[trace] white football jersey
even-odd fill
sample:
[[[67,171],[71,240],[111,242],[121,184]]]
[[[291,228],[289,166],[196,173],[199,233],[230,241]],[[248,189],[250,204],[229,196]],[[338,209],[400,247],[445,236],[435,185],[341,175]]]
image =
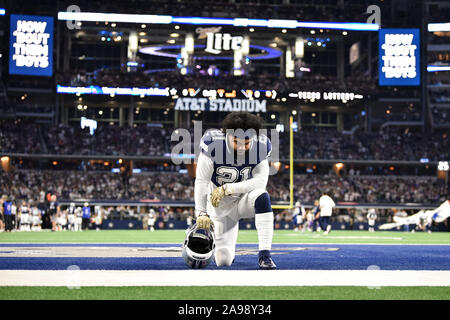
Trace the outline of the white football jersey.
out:
[[[228,215],[230,210],[236,207],[239,197],[258,187],[264,189],[266,188],[270,168],[267,160],[272,150],[270,139],[263,135],[254,138],[250,147],[245,156],[241,160],[240,164],[234,154],[233,147],[229,145],[227,137],[221,130],[210,130],[205,133],[200,142],[201,152],[198,159],[196,171],[195,192],[195,204],[196,214],[202,211],[214,216],[219,217]],[[223,198],[219,208],[213,208],[209,202],[209,196],[215,188],[227,184],[231,185],[234,189],[233,196],[227,196]]]
[[[367,219],[370,220],[376,220],[377,216],[377,215],[374,209],[369,209],[367,216]]]
[[[20,208],[21,215],[22,214],[29,214],[29,207],[27,206],[22,205]]]
[[[327,195],[322,195],[319,200],[320,212],[320,216],[331,216],[332,214],[332,210],[335,206],[335,202]]]
[[[37,207],[33,207],[32,210],[32,215],[35,216],[40,216],[40,212],[38,208]]]

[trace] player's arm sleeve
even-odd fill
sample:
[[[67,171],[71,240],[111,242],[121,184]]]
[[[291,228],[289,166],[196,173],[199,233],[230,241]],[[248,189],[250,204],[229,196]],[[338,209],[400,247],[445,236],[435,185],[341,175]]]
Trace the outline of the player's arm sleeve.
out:
[[[249,192],[258,189],[266,189],[268,181],[269,173],[269,166],[268,161],[269,160],[265,159],[254,168],[252,173],[253,177],[245,181],[234,183],[227,184],[227,193],[234,194],[248,193]]]
[[[196,172],[195,187],[194,191],[195,205],[195,211],[196,217],[201,212],[207,212],[207,206],[208,188],[213,172],[214,168],[213,163],[211,158],[200,152],[197,163]]]

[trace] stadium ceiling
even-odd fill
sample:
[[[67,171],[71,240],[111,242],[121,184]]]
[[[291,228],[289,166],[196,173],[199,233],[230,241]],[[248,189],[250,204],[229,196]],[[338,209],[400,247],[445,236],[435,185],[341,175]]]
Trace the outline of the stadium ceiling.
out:
[[[364,31],[377,31],[381,28],[377,24],[367,23],[339,22],[305,22],[293,20],[267,19],[231,18],[215,18],[193,17],[177,17],[165,15],[118,14],[114,13],[79,12],[58,12],[58,20],[69,21],[100,22],[105,22],[151,24],[179,24],[202,25],[218,25],[223,26],[246,27],[284,28],[296,29],[297,28],[319,28],[345,30]]]

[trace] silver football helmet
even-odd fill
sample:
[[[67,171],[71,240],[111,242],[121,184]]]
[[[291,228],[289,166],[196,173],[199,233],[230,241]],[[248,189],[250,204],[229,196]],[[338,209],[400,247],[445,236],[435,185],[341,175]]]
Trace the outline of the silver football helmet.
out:
[[[187,234],[182,247],[182,255],[187,266],[193,269],[199,269],[206,268],[209,264],[214,254],[215,246],[215,242],[214,231],[212,225],[209,230],[203,229],[198,228],[196,223],[192,227],[187,230]]]

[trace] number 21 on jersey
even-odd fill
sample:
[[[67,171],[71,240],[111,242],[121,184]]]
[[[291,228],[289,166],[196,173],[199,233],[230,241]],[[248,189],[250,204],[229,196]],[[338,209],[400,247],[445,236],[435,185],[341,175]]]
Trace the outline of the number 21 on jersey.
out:
[[[218,185],[222,185],[226,183],[232,183],[236,182],[245,181],[249,179],[251,171],[251,167],[246,167],[242,169],[239,171],[236,167],[232,167],[221,166],[216,169],[216,181]]]

